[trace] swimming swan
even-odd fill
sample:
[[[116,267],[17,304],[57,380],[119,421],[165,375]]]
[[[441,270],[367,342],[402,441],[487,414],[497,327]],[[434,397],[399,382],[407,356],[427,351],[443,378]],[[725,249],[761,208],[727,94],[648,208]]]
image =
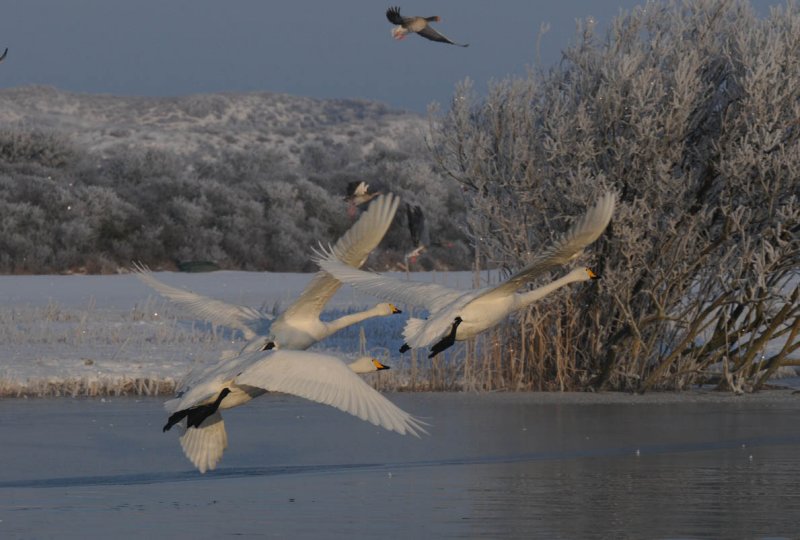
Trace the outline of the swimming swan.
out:
[[[238,406],[266,392],[288,393],[337,408],[375,425],[404,435],[409,434],[419,437],[420,433],[426,433],[422,422],[400,409],[356,375],[388,368],[373,358],[363,357],[348,365],[335,356],[305,351],[274,350],[241,355],[236,359],[210,366],[185,382],[178,393],[178,397],[165,403],[165,408],[171,414],[162,431],[167,431],[178,422],[187,429],[180,439],[185,456],[203,473],[215,468],[228,444],[227,436],[220,410]]]
[[[511,313],[527,306],[559,288],[571,283],[598,278],[589,268],[579,268],[548,284],[529,292],[515,293],[521,286],[539,276],[577,257],[585,247],[597,239],[607,226],[613,214],[616,198],[615,193],[609,192],[602,196],[592,208],[562,237],[539,255],[528,265],[499,285],[468,291],[456,290],[436,284],[415,283],[356,269],[337,258],[335,250],[323,250],[316,253],[315,260],[322,268],[344,283],[377,297],[419,306],[429,310],[429,319],[409,318],[404,329],[405,344],[400,350],[404,352],[409,349],[432,345],[429,358],[448,348],[456,341],[465,340],[497,324]]]
[[[248,341],[242,353],[275,348],[302,350],[344,328],[370,318],[401,313],[393,304],[381,303],[368,310],[347,315],[330,322],[321,321],[319,316],[325,305],[342,285],[339,281],[326,272],[319,271],[301,294],[277,319],[257,309],[230,304],[167,285],[155,279],[146,267],[134,264],[137,278],[161,294],[204,320],[241,330]],[[358,221],[338,240],[332,249],[340,259],[349,265],[360,267],[384,236],[398,208],[399,200],[396,196],[389,194],[378,197],[360,217]],[[269,330],[265,337],[264,330],[267,326]]]

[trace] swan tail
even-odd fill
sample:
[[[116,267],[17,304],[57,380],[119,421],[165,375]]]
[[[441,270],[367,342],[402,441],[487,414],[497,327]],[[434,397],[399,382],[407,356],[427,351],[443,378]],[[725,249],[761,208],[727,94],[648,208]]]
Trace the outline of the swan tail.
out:
[[[427,321],[424,319],[410,317],[407,321],[403,331],[403,336],[405,340],[404,348],[404,352],[411,348],[423,347],[427,345],[427,343],[420,343],[420,339],[423,337]]]
[[[207,417],[196,427],[189,427],[180,438],[180,443],[185,455],[201,473],[214,469],[221,458],[228,445],[227,435],[221,414],[217,411]]]

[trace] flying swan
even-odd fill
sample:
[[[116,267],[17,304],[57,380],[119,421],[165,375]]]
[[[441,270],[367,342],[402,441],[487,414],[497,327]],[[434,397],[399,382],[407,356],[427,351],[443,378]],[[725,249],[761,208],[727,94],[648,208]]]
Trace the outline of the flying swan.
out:
[[[342,329],[370,318],[402,313],[392,303],[381,303],[368,310],[347,315],[332,321],[324,322],[319,317],[324,307],[342,285],[339,281],[324,271],[319,271],[296,300],[279,316],[273,320],[271,315],[250,307],[234,305],[202,296],[182,289],[169,286],[159,281],[142,265],[134,265],[138,278],[164,296],[183,307],[196,316],[213,323],[241,330],[248,341],[241,353],[277,348],[296,350],[302,350]],[[370,253],[382,239],[389,227],[399,205],[399,197],[389,194],[378,197],[360,217],[358,221],[337,241],[332,250],[344,263],[357,267],[363,265]]]
[[[373,358],[363,357],[348,365],[335,356],[305,351],[273,350],[243,354],[235,359],[210,366],[187,379],[182,385],[177,397],[165,403],[165,407],[171,414],[163,429],[164,433],[177,423],[186,428],[180,440],[184,453],[202,474],[215,468],[228,444],[227,436],[220,410],[235,407],[267,392],[279,392],[291,394],[334,407],[376,425],[403,435],[410,434],[419,437],[420,433],[426,433],[424,423],[400,409],[356,375],[388,368]]]
[[[589,268],[578,268],[548,284],[528,292],[516,293],[521,286],[543,274],[576,258],[586,246],[595,241],[608,225],[614,210],[616,199],[614,192],[608,192],[558,240],[535,258],[531,263],[499,285],[468,291],[452,289],[437,284],[411,282],[353,268],[337,257],[335,248],[316,252],[315,261],[326,271],[342,282],[376,297],[423,307],[429,311],[429,319],[409,318],[403,332],[405,343],[399,351],[404,352],[409,349],[431,346],[430,358],[451,346],[456,341],[462,341],[496,325],[508,315],[529,305],[565,285],[598,278]]]

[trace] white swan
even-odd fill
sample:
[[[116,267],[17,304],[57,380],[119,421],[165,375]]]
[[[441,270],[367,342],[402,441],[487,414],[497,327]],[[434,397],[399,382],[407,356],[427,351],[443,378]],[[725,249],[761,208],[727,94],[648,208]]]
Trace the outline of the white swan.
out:
[[[137,277],[146,284],[200,318],[222,325],[241,330],[248,342],[241,352],[266,350],[276,347],[284,349],[302,350],[344,328],[373,317],[386,316],[401,312],[391,303],[381,303],[368,310],[351,314],[329,322],[322,321],[319,317],[325,305],[341,286],[340,282],[325,272],[318,272],[294,303],[270,324],[271,316],[253,308],[235,305],[212,299],[181,289],[169,286],[159,281],[143,266],[134,264]],[[399,200],[396,196],[389,194],[378,197],[346,233],[339,239],[332,249],[340,259],[349,265],[360,267],[384,236],[398,208]]]
[[[348,365],[335,356],[304,351],[275,350],[241,355],[235,359],[209,367],[185,382],[175,399],[166,402],[165,407],[171,414],[162,431],[166,431],[179,422],[187,429],[180,439],[185,456],[203,473],[215,468],[227,446],[227,436],[220,410],[238,406],[266,392],[284,392],[335,407],[373,424],[404,435],[426,433],[422,422],[400,409],[355,374],[388,369],[375,359],[363,357]]]
[[[317,252],[315,259],[322,269],[355,288],[378,297],[423,307],[429,311],[428,319],[409,318],[404,329],[405,343],[400,351],[431,345],[431,358],[457,341],[465,340],[497,324],[511,313],[527,306],[559,288],[571,283],[597,278],[589,268],[578,268],[559,279],[529,292],[516,293],[517,289],[540,275],[568,262],[578,256],[584,247],[596,240],[608,225],[614,211],[616,196],[610,192],[604,195],[568,232],[525,267],[499,285],[470,291],[455,290],[436,284],[415,283],[356,269],[337,258],[335,249]]]

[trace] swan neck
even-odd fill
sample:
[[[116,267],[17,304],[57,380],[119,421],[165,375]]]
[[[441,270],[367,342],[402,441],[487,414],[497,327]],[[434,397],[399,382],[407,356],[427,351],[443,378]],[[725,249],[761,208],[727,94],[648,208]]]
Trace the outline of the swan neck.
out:
[[[515,308],[518,309],[525,307],[544,297],[558,289],[573,282],[582,281],[580,274],[570,273],[554,281],[526,293],[517,294],[517,300]]]
[[[371,309],[343,316],[327,323],[326,326],[329,330],[332,333],[375,316],[379,314],[379,309],[377,306]]]

